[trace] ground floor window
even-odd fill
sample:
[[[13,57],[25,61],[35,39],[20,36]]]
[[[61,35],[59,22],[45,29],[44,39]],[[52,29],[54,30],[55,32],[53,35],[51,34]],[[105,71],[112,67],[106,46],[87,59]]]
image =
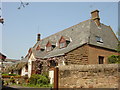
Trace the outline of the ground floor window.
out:
[[[103,56],[99,56],[98,59],[98,63],[100,64],[104,64],[104,57]]]

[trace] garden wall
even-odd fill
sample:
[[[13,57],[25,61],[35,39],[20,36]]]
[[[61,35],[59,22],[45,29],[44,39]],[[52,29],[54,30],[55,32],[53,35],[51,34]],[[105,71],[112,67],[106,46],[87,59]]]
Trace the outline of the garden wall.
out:
[[[74,65],[60,66],[59,69],[59,87],[62,88],[118,88],[120,83],[120,79],[119,81],[120,75],[120,68],[118,64],[101,64],[97,65],[97,64],[95,65]]]

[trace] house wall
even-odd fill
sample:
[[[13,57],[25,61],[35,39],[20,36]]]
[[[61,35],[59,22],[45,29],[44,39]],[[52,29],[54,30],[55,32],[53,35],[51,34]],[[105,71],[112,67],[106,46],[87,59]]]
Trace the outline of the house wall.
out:
[[[32,73],[32,61],[35,61],[34,55],[32,53],[28,61],[28,75],[29,79]]]
[[[68,64],[88,64],[88,45],[84,45],[80,47],[75,49],[76,50],[73,50],[66,54],[65,58]]]
[[[21,71],[21,76],[24,76],[28,74],[28,72],[26,72],[26,70],[25,66],[24,66]]]
[[[99,56],[103,56],[104,58],[104,64],[107,64],[108,62],[108,57],[112,55],[118,55],[118,53],[117,52],[102,48],[89,45],[84,45],[71,51],[65,55],[65,62],[66,60],[68,64],[79,64],[83,65],[84,63],[84,65],[89,64],[98,64],[98,58]]]
[[[98,47],[93,46],[89,45],[88,47],[88,51],[89,55],[88,54],[89,64],[98,64],[98,58],[99,56],[103,56],[104,58],[104,64],[107,64],[108,62],[108,57],[112,55],[118,55],[118,53],[114,51],[109,50]]]

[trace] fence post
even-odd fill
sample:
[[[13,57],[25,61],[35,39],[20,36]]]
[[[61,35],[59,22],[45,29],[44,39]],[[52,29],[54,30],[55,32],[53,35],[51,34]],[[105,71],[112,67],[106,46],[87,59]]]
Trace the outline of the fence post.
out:
[[[56,67],[54,69],[54,90],[58,90],[58,85],[59,81],[58,83],[59,75],[59,69],[60,68]]]

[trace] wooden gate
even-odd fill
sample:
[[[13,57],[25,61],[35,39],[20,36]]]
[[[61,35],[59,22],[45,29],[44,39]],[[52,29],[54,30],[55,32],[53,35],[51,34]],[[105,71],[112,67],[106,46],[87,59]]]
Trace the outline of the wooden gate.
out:
[[[56,67],[54,69],[54,90],[58,90],[58,89],[59,81],[58,83],[59,77],[59,69],[60,68]]]
[[[53,67],[55,68],[50,68],[49,74],[50,80],[50,84],[53,84],[55,86],[52,88],[55,88],[51,90],[58,90],[59,82],[58,84],[59,74],[59,68],[57,67]]]

